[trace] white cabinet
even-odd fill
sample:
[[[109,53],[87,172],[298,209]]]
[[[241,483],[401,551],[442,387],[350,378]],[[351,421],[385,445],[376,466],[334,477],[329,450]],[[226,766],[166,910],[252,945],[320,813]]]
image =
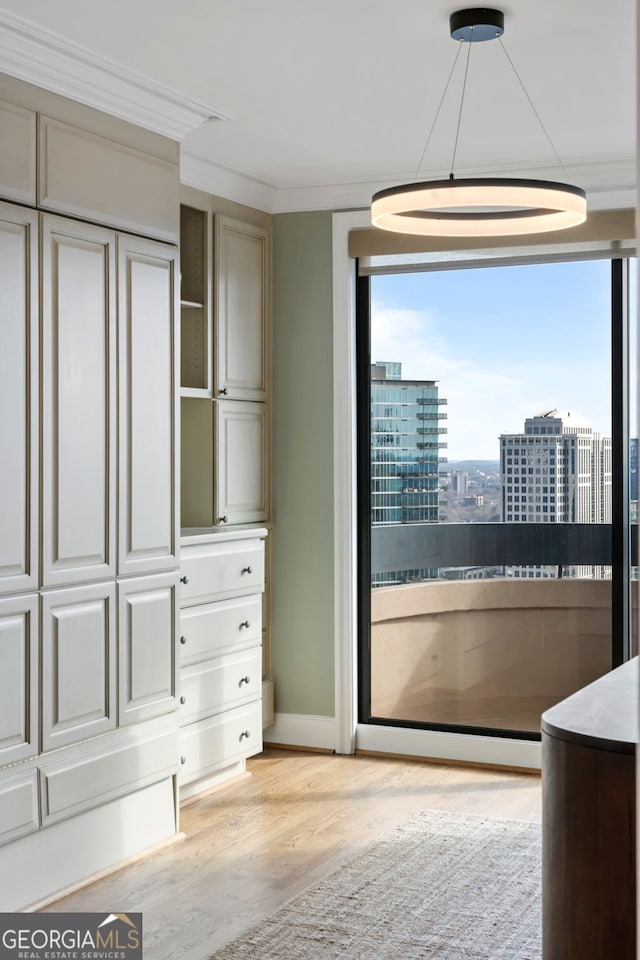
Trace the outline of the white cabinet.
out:
[[[180,209],[181,302],[181,392],[183,396],[212,398],[213,394],[213,341],[212,318],[212,271],[210,265],[212,245],[212,219],[207,211],[183,205]]]
[[[0,898],[18,908],[54,894],[58,883],[72,884],[175,833],[178,742],[177,676],[178,488],[176,481],[178,388],[177,307],[178,301],[177,248],[179,201],[178,143],[6,77],[2,97],[14,90],[17,104],[0,102],[0,195],[15,202],[0,202],[0,709]],[[48,865],[64,861],[63,875]]]
[[[118,584],[119,602],[119,722],[121,726],[161,716],[176,709],[176,675],[178,608],[176,599],[178,572],[122,581]]]
[[[15,201],[31,204],[35,204],[36,194],[36,114],[32,111],[4,101],[0,101],[0,142],[2,146],[0,153],[0,195]]]
[[[42,620],[43,750],[47,751],[116,729],[116,630],[115,585],[112,581],[65,589],[44,591],[42,597]]]
[[[269,518],[269,479],[270,294],[270,235],[267,227],[212,211],[209,197],[202,196],[202,208],[184,204],[181,209],[181,528],[230,526],[263,522]]]
[[[116,350],[116,263],[115,234],[101,228],[45,215],[42,220],[43,276],[43,584],[49,587],[115,576]]]
[[[211,779],[242,771],[246,758],[262,750],[262,617],[261,596],[264,586],[264,536],[267,532],[262,529],[226,541],[221,535],[204,542],[182,545],[182,584],[180,623],[180,783],[194,793],[210,785]]]
[[[268,426],[266,405],[261,403],[228,401],[217,401],[216,406],[216,445],[215,498],[214,513],[219,523],[239,524],[263,521],[268,518],[268,471],[267,458]]]
[[[181,607],[234,597],[254,596],[261,594],[264,588],[264,543],[258,536],[249,534],[246,538],[240,538],[229,541],[219,540],[187,546],[183,551],[181,566],[182,574]]]
[[[265,400],[267,396],[269,371],[268,325],[270,288],[269,283],[269,247],[267,230],[258,226],[218,214],[215,218],[215,347],[216,395],[245,400]]]
[[[180,724],[190,723],[226,711],[242,704],[256,701],[262,681],[261,650],[259,646],[251,649],[215,658],[207,662],[193,665],[182,670],[180,684]]]
[[[211,401],[183,397],[181,404],[181,430],[183,455],[181,463],[181,523],[183,527],[200,527],[265,522],[269,514],[268,449],[269,424],[267,404],[245,401]]]
[[[180,761],[180,783],[184,786],[215,774],[220,775],[224,770],[244,761],[262,750],[262,713],[260,701],[248,705],[181,728],[179,739]]]
[[[153,783],[175,775],[177,767],[177,732],[175,726],[164,719],[119,730],[109,737],[73,745],[43,758],[39,764],[41,818],[44,826],[83,812]],[[121,824],[121,829],[128,829],[128,824]],[[154,816],[154,811],[148,811],[148,817]]]
[[[38,599],[36,593],[12,598],[0,599],[0,767],[38,754],[38,642],[39,632]]]
[[[51,117],[39,115],[39,136],[38,205],[43,208],[85,218],[162,239],[177,241],[178,189],[175,163],[139,150],[119,140],[96,134]]]
[[[120,384],[119,433],[119,575],[145,574],[177,568],[178,528],[176,485],[177,390],[178,384],[176,249],[170,246],[137,238],[119,236],[119,372]]]
[[[38,830],[40,824],[38,796],[38,772],[32,765],[23,765],[19,767],[12,767],[0,774],[0,845],[4,844]]]
[[[38,588],[38,485],[39,457],[38,420],[39,403],[38,304],[38,213],[11,204],[0,203],[0,448],[3,464],[0,470],[0,594]]]

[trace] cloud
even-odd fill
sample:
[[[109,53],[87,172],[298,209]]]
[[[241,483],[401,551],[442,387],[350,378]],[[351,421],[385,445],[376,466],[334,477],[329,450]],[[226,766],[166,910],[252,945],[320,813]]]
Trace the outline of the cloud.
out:
[[[568,382],[566,359],[555,361],[548,357],[548,344],[542,344],[537,356],[524,352],[523,359],[515,363],[500,357],[500,342],[487,324],[487,336],[495,339],[495,361],[473,357],[473,346],[465,342],[463,331],[456,335],[456,327],[437,311],[392,307],[380,302],[373,302],[371,314],[371,360],[402,362],[402,376],[407,379],[429,379],[439,381],[439,395],[447,400],[448,451],[448,459],[499,459],[499,434],[522,431],[525,419],[544,409],[556,406],[580,410],[580,405],[564,397],[573,390]],[[546,358],[541,364],[540,353]]]

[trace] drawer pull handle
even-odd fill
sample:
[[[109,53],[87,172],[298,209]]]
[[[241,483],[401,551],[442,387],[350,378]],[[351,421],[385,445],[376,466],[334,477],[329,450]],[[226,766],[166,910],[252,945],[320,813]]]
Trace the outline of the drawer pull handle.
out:
[[[251,623],[247,620],[240,622],[239,629],[245,628],[249,628]]]
[[[228,388],[225,387],[218,390],[221,395],[228,395]]]
[[[184,705],[186,702],[186,698],[185,696],[181,696],[180,699],[180,704]]]
[[[244,730],[246,731],[241,732],[239,739],[240,743],[244,738],[250,739],[250,733],[248,730]]]
[[[249,684],[250,680],[249,676],[245,676],[240,679],[239,683],[239,687],[240,687],[244,684]]]
[[[248,567],[242,568],[241,573],[244,574],[251,574],[252,572],[252,567],[250,566],[246,566]]]
[[[180,577],[180,582],[186,585],[187,584],[189,583],[189,579],[188,576],[185,575]]]
[[[227,515],[226,515],[219,517],[219,522],[222,523],[226,524],[228,522],[228,518]]]
[[[187,643],[187,639],[184,635],[180,637],[180,642],[183,646],[184,645]]]
[[[186,763],[186,756],[182,755],[180,758],[180,761],[181,765],[185,765]]]

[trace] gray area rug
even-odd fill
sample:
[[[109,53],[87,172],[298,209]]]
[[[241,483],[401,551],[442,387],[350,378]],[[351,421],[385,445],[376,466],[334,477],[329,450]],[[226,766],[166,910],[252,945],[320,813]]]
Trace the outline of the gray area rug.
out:
[[[214,960],[353,960],[541,960],[541,837],[539,824],[425,810],[370,845],[355,858],[286,903],[277,912],[212,955]]]

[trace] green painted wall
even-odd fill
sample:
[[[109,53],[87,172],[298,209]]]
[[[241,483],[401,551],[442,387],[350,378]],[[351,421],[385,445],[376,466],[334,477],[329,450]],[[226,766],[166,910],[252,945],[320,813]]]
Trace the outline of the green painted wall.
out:
[[[328,212],[274,215],[273,221],[274,313],[274,404],[272,578],[272,674],[275,684],[276,712],[325,716],[334,716],[333,410],[332,365],[332,214]]]

